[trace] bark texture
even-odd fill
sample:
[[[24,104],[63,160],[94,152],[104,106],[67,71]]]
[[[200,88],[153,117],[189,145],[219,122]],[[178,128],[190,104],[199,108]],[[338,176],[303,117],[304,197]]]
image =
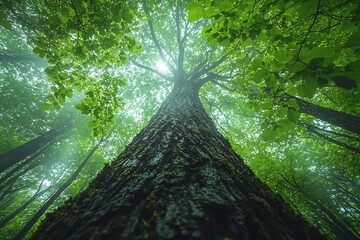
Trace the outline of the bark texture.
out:
[[[222,239],[323,239],[324,237],[311,227],[263,183],[259,181],[243,161],[232,149],[228,141],[221,136],[204,110],[198,96],[198,88],[189,83],[182,85],[177,85],[147,127],[142,130],[112,164],[105,167],[84,192],[66,202],[66,204],[53,213],[49,214],[38,230],[31,238],[35,239]]]

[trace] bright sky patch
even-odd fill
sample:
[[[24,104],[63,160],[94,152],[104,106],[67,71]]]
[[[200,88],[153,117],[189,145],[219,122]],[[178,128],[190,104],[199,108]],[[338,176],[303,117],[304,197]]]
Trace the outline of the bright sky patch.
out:
[[[166,64],[166,62],[165,64],[162,60],[158,60],[156,64],[156,66],[157,70],[161,72],[161,73],[165,73],[169,72],[169,70]]]

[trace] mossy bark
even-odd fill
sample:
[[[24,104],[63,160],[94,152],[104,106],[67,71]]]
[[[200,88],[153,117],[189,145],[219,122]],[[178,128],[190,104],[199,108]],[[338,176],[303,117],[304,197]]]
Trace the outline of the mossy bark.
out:
[[[321,235],[311,227],[263,183],[259,181],[243,161],[232,149],[228,141],[221,136],[204,110],[198,96],[198,88],[189,83],[176,86],[147,127],[142,130],[111,165],[107,165],[86,190],[49,215],[32,238],[37,239],[240,239],[323,239]]]

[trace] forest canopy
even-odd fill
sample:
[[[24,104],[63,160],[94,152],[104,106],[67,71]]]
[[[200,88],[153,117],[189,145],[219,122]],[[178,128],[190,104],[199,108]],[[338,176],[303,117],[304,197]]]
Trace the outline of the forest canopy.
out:
[[[171,1],[45,0],[17,1],[7,0],[0,4],[0,114],[1,118],[0,133],[0,236],[4,239],[12,239],[26,226],[30,226],[29,237],[45,214],[34,217],[39,210],[52,211],[67,199],[83,191],[104,165],[111,162],[149,121],[179,78],[196,79],[201,87],[200,98],[205,109],[220,131],[230,142],[232,147],[245,161],[260,179],[277,192],[299,213],[331,239],[360,239],[360,167],[359,162],[360,144],[359,97],[360,60],[360,2],[341,0],[288,0],[284,1],[208,0]]]

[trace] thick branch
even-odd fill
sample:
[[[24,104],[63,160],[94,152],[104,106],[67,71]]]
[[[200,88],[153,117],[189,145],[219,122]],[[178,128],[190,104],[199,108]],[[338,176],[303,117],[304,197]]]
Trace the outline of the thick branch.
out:
[[[177,40],[177,42],[179,46],[180,48],[182,44],[181,41],[181,34],[180,21],[179,10],[180,12],[179,7],[179,5],[176,6],[175,18],[176,22],[177,36],[176,34]]]
[[[220,64],[226,60],[226,56],[221,57],[218,61],[217,61],[210,66],[206,68],[202,69],[201,68],[197,70],[196,68],[193,70],[191,74],[193,79],[198,79],[203,75],[208,73],[212,70],[219,66]],[[197,71],[194,70],[196,69]]]
[[[231,89],[223,84],[213,79],[210,80],[210,81],[215,84],[226,90],[230,92],[234,92],[236,90],[232,89]]]
[[[215,50],[208,50],[206,53],[205,60],[198,63],[195,67],[189,74],[189,79],[194,77],[194,75],[196,75],[208,62],[209,58],[209,54],[213,51]]]
[[[199,76],[203,75],[204,74],[208,73],[212,70],[219,66],[220,64],[226,60],[226,56],[222,56],[220,59],[207,68],[200,71],[199,74],[200,74]]]
[[[156,74],[162,78],[168,81],[173,82],[175,81],[171,78],[152,68],[139,63],[132,59],[130,61],[136,66],[144,69],[148,71],[152,72]]]
[[[229,78],[230,80],[231,76],[225,76],[210,72],[208,72],[206,77],[199,79],[198,83],[202,86],[204,84],[210,81],[214,81],[215,80],[220,81],[229,82]]]

